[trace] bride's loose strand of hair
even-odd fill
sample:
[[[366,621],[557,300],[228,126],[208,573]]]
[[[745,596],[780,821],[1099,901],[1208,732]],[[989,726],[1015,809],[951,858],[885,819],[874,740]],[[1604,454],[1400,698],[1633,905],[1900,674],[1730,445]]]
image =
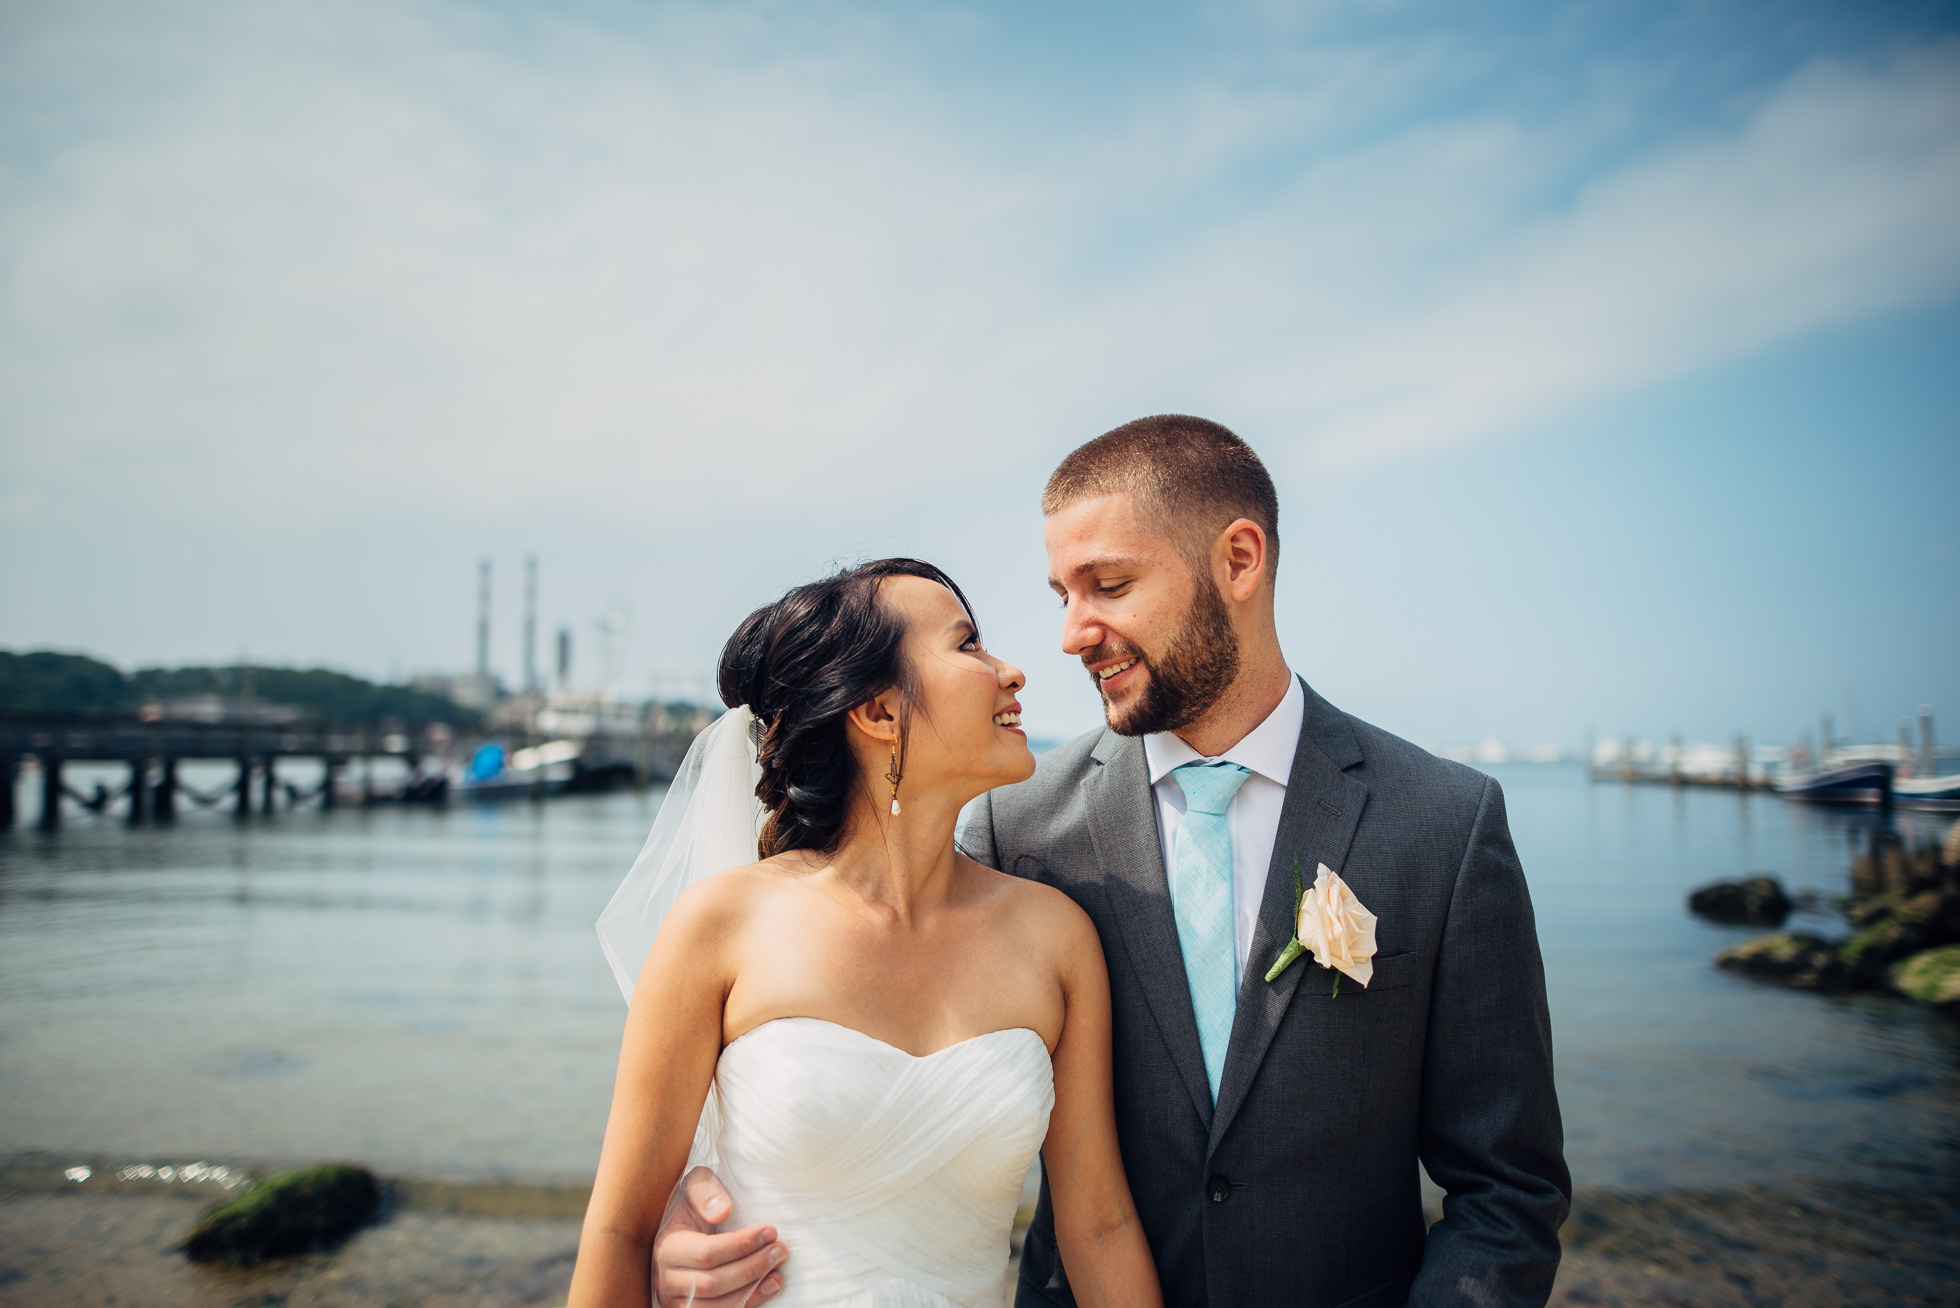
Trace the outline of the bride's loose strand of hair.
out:
[[[911,575],[946,585],[972,615],[964,595],[950,577],[933,565],[909,558],[891,558],[864,564],[794,589],[745,618],[721,651],[717,687],[727,707],[749,706],[758,722],[757,756],[761,777],[755,793],[768,814],[758,843],[761,857],[794,850],[834,853],[846,832],[852,794],[864,781],[848,741],[846,719],[851,709],[896,686],[901,689],[897,771],[901,771],[914,700],[910,671],[903,654],[905,623],[878,598],[884,578]]]

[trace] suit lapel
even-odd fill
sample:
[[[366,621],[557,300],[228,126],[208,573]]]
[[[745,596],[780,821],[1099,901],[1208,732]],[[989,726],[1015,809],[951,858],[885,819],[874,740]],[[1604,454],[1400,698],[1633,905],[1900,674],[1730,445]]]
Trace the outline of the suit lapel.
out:
[[[1102,765],[1089,776],[1088,806],[1091,833],[1105,885],[1134,977],[1162,1034],[1169,1054],[1203,1122],[1212,1122],[1212,1104],[1171,901],[1142,741],[1106,732],[1092,755]]]
[[[1368,795],[1368,787],[1345,772],[1363,758],[1348,721],[1302,682],[1308,700],[1300,740],[1295,754],[1222,1075],[1217,1110],[1212,1119],[1208,1152],[1216,1148],[1244,1099],[1304,974],[1323,975],[1309,956],[1300,959],[1274,982],[1265,982],[1264,975],[1294,932],[1294,861],[1297,857],[1303,882],[1311,887],[1319,862],[1340,872]]]

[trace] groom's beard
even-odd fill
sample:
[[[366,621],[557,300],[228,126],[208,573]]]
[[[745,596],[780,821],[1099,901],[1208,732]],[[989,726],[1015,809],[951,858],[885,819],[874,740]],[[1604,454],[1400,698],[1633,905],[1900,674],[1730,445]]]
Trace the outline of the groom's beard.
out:
[[[1240,646],[1222,597],[1213,578],[1200,575],[1194,600],[1183,627],[1172,637],[1162,655],[1143,659],[1147,675],[1142,693],[1130,707],[1119,710],[1104,696],[1106,718],[1111,729],[1120,735],[1133,736],[1174,731],[1193,722],[1217,702],[1236,677],[1240,662]],[[1143,652],[1125,642],[1102,645],[1083,654],[1085,665],[1110,659]]]

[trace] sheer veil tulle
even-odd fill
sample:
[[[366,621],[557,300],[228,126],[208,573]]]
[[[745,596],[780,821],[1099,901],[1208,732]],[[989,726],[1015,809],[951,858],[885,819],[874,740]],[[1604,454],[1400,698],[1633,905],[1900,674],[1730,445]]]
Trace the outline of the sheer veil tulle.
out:
[[[666,914],[685,890],[713,873],[758,861],[758,840],[765,814],[754,793],[761,774],[756,760],[755,715],[744,705],[722,715],[692,742],[659,810],[644,847],[596,923],[601,946],[625,998],[630,1004],[639,972]]]

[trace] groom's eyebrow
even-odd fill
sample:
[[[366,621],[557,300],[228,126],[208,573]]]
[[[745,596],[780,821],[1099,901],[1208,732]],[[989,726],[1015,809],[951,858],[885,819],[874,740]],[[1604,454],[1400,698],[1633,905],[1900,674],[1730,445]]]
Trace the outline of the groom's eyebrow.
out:
[[[1067,575],[1072,579],[1090,575],[1105,569],[1131,569],[1143,566],[1143,560],[1124,556],[1100,556],[1085,561],[1070,569]],[[1059,592],[1064,589],[1062,581],[1051,575],[1048,581],[1050,588]]]

